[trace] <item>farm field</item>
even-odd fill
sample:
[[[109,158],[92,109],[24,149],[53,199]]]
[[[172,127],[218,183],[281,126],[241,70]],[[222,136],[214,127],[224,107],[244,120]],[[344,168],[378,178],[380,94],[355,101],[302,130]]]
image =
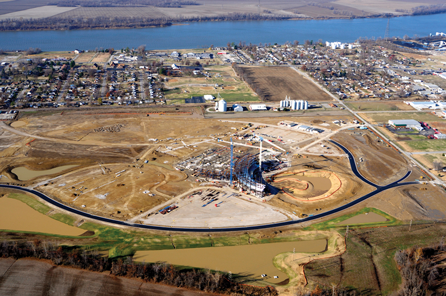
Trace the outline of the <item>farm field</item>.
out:
[[[75,9],[75,7],[65,7],[51,6],[45,5],[47,6],[42,6],[34,8],[12,12],[0,15],[0,20],[13,19],[21,19],[19,18],[27,19],[31,19],[46,18]]]
[[[320,101],[331,101],[332,99],[329,95],[324,92],[311,81],[301,75],[292,69],[287,67],[241,67],[246,75],[246,81],[249,81],[250,87],[254,90],[262,94],[265,102],[276,102],[284,99],[287,95],[293,100],[306,100],[311,102]]]

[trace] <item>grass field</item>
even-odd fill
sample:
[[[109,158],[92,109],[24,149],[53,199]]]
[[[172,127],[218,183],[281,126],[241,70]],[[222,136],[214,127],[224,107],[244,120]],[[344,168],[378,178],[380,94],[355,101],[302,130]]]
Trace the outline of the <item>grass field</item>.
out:
[[[350,108],[355,111],[392,111],[405,110],[409,110],[413,109],[413,108],[403,103],[399,102],[383,102],[377,101],[375,102],[345,102],[346,105]]]
[[[265,101],[277,101],[284,100],[286,96],[290,96],[292,100],[321,101],[331,101],[332,99],[329,95],[324,92],[311,81],[305,78],[291,68],[283,67],[241,67],[248,77],[246,80],[249,81],[251,88],[257,91],[263,95]]]
[[[426,152],[433,151],[445,151],[446,149],[446,140],[431,140],[423,139],[425,140],[409,141],[405,141],[405,143],[413,149],[419,151],[428,151]]]
[[[401,113],[369,113],[365,114],[359,113],[360,116],[364,116],[369,118],[376,123],[387,123],[389,119],[390,120],[394,120],[413,119],[419,121],[423,121],[427,122],[434,121],[443,121],[436,116],[428,112],[424,113],[425,112],[403,112]]]

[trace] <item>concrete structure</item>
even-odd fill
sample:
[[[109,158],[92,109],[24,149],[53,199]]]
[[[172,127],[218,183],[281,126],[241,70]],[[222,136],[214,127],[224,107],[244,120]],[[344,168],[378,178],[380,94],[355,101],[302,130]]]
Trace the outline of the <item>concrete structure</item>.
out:
[[[412,119],[407,119],[409,120],[390,120],[388,121],[389,125],[391,125],[395,127],[400,127],[413,128],[418,130],[422,130],[421,124],[417,121]]]
[[[252,111],[267,111],[267,108],[265,104],[253,104],[249,106],[249,109]]]

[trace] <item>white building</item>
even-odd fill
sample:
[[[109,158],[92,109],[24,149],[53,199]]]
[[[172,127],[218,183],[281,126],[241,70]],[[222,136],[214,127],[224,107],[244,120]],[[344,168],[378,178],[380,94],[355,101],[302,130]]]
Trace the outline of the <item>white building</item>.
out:
[[[432,101],[406,101],[405,103],[409,105],[418,110],[427,109],[436,109],[438,104]]]
[[[395,127],[400,127],[411,128],[416,129],[420,131],[423,130],[420,123],[418,121],[411,119],[407,119],[409,120],[390,120],[388,121],[389,125],[391,125]]]
[[[233,110],[233,111],[238,112],[243,112],[243,107],[237,104],[235,104],[232,106]]]
[[[214,100],[216,98],[214,96],[210,95],[205,95],[203,96],[206,101],[210,100]]]
[[[252,111],[267,111],[267,108],[265,104],[253,104],[249,106],[249,109]]]

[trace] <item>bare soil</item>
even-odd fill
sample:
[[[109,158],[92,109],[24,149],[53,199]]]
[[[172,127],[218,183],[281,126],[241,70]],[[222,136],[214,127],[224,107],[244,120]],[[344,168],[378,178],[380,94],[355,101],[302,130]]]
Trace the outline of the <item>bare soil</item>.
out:
[[[249,78],[253,81],[250,85],[253,90],[258,89],[263,93],[266,101],[277,101],[284,100],[287,95],[293,100],[322,101],[330,101],[333,99],[324,92],[311,81],[301,75],[292,69],[287,67],[243,67],[244,70]]]

